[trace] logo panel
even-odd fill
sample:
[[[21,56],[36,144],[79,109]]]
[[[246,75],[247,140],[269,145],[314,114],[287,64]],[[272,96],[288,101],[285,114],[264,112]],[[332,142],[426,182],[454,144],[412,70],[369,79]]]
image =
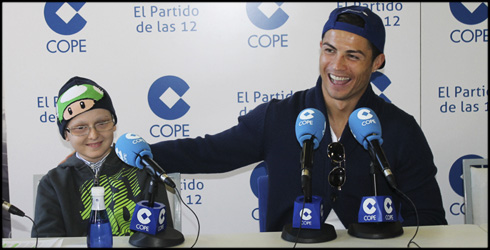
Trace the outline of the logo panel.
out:
[[[376,212],[376,200],[372,198],[368,198],[363,202],[362,207],[364,212],[369,215],[374,214],[372,213]]]
[[[289,17],[281,8],[283,2],[255,2],[251,3],[246,3],[246,9],[247,15],[252,24],[261,29],[267,32],[260,34],[254,34],[250,35],[247,42],[250,48],[287,48],[289,43],[288,34],[281,33],[283,34],[272,33],[272,30],[277,29],[286,23]]]
[[[147,224],[151,222],[150,216],[152,215],[151,211],[145,208],[141,208],[137,213],[137,218],[139,222],[143,224]]]
[[[78,12],[83,6],[84,6],[85,2],[49,2],[45,4],[44,13],[45,20],[48,26],[55,32],[61,35],[72,35],[78,32],[84,28],[87,22]]]
[[[189,111],[190,107],[181,97],[187,92],[190,87],[185,81],[178,77],[174,76],[165,76],[156,80],[152,85],[149,90],[148,95],[148,102],[150,107],[154,114],[163,119],[168,120],[174,120],[179,118],[185,115]]]
[[[365,120],[370,119],[374,116],[371,113],[369,109],[362,109],[357,113],[357,117],[361,120]]]
[[[307,221],[311,220],[312,218],[312,211],[310,209],[306,208],[304,208],[304,209],[300,211],[300,215],[302,219],[302,220]]]
[[[259,28],[266,30],[272,30],[280,27],[287,21],[289,17],[280,7],[284,2],[275,2],[277,3],[271,2],[259,2],[257,3],[247,3],[246,8],[247,13],[248,17],[253,24]]]
[[[459,22],[465,25],[456,25],[457,27],[450,32],[449,36],[450,40],[454,43],[464,43],[462,44],[488,42],[488,25],[483,26],[478,24],[486,23],[486,21],[488,18],[488,3],[466,2],[450,2],[449,5],[451,13],[455,19]],[[476,27],[469,27],[474,25],[479,25]]]
[[[393,211],[393,204],[392,200],[388,197],[386,197],[384,201],[384,208],[386,212],[386,213],[391,214]]]
[[[160,212],[158,219],[159,217],[159,224],[163,224],[165,222],[166,216],[166,209],[162,209]]]
[[[488,6],[483,2],[479,4],[476,8],[471,8],[478,3],[476,3],[451,2],[449,3],[451,12],[454,17],[460,22],[464,24],[471,25],[478,24],[484,21],[488,18]]]
[[[313,110],[309,109],[305,110],[300,114],[300,119],[303,120],[309,120],[314,118],[313,114],[316,113]]]

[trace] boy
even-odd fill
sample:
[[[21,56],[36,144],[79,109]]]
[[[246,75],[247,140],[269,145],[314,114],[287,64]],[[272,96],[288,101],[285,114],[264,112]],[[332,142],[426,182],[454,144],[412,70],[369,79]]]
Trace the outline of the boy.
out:
[[[136,203],[142,200],[148,200],[145,196],[148,192],[151,176],[145,171],[138,171],[139,169],[125,164],[117,156],[113,146],[114,134],[116,130],[117,116],[108,92],[92,80],[80,77],[73,77],[59,90],[57,105],[57,123],[61,136],[73,146],[74,152],[70,155],[55,168],[51,169],[40,181],[36,198],[35,215],[38,237],[67,237],[86,236],[92,200],[90,190],[95,185],[103,186],[105,190],[105,202],[112,228],[113,236],[131,235],[130,224]],[[169,206],[168,198],[163,184],[155,181],[158,191],[154,200]],[[168,219],[167,226],[173,227],[172,220]],[[31,237],[36,237],[36,231],[32,228]],[[166,218],[172,218],[168,208]]]

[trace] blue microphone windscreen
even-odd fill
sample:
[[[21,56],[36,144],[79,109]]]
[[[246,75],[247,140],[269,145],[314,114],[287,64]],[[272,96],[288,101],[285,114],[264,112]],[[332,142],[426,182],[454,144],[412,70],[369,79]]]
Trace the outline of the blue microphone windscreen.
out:
[[[381,146],[382,142],[381,124],[375,112],[369,108],[362,107],[353,111],[349,117],[349,126],[352,133],[358,142],[367,150],[368,148],[368,141],[378,140]]]
[[[313,138],[314,145],[314,149],[317,149],[323,137],[325,131],[326,123],[325,117],[322,112],[316,109],[312,108],[308,108],[301,111],[297,118],[295,128],[296,136],[299,143],[302,148],[304,141]]]
[[[149,144],[141,137],[135,134],[130,133],[126,133],[119,137],[117,141],[115,146],[115,150],[117,155],[122,161],[131,166],[136,167],[144,170],[145,166],[142,162],[142,157],[146,155],[153,158]]]

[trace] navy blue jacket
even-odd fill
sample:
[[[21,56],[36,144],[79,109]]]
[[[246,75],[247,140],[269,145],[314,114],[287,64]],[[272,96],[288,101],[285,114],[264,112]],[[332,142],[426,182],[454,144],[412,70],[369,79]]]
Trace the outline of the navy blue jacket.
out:
[[[300,158],[301,148],[295,134],[295,123],[298,115],[304,108],[317,108],[327,117],[325,102],[321,90],[321,77],[314,88],[294,93],[291,97],[281,100],[275,100],[260,105],[247,114],[238,118],[238,124],[218,134],[201,137],[158,142],[150,145],[155,161],[165,167],[168,172],[195,173],[220,173],[230,171],[256,162],[265,161],[269,177],[269,197],[266,218],[266,231],[281,231],[284,225],[292,222],[293,203],[296,198],[302,195]],[[383,142],[382,146],[397,182],[398,186],[415,204],[418,212],[420,225],[432,225],[447,224],[439,187],[435,177],[437,171],[431,150],[420,127],[412,116],[377,96],[370,85],[355,107],[369,107],[376,113],[381,123]],[[314,165],[312,169],[313,195],[323,196],[325,213],[329,213],[333,209],[346,228],[352,223],[357,223],[362,196],[374,196],[373,178],[370,172],[370,155],[353,137],[347,123],[340,140],[345,149],[346,163],[346,182],[340,191],[330,186],[327,177],[332,168],[331,162],[327,155],[327,145],[332,142],[328,120],[325,133],[318,149],[314,152]],[[413,206],[390,188],[382,175],[378,174],[378,195],[389,195],[393,197],[396,211],[401,212],[403,226],[416,225],[416,221]]]

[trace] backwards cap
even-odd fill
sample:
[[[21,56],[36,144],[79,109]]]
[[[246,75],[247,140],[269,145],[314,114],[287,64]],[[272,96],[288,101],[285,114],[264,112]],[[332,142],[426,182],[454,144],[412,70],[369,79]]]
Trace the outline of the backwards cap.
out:
[[[65,134],[64,132],[69,121],[78,115],[90,110],[100,108],[108,110],[112,115],[115,123],[117,123],[117,117],[109,94],[99,85],[91,80],[76,76],[67,81],[60,90],[58,95],[57,106],[57,124],[61,135],[65,140]]]
[[[382,53],[384,53],[384,49],[386,34],[384,25],[380,17],[371,11],[369,8],[360,6],[350,6],[334,9],[331,13],[328,20],[325,24],[322,33],[322,38],[327,31],[331,29],[335,29],[350,32],[356,34],[365,38],[369,41]],[[345,13],[350,13],[358,16],[363,19],[365,23],[364,27],[360,27],[350,24],[343,22],[337,21],[339,15]],[[384,67],[385,63],[383,63],[380,68]]]

